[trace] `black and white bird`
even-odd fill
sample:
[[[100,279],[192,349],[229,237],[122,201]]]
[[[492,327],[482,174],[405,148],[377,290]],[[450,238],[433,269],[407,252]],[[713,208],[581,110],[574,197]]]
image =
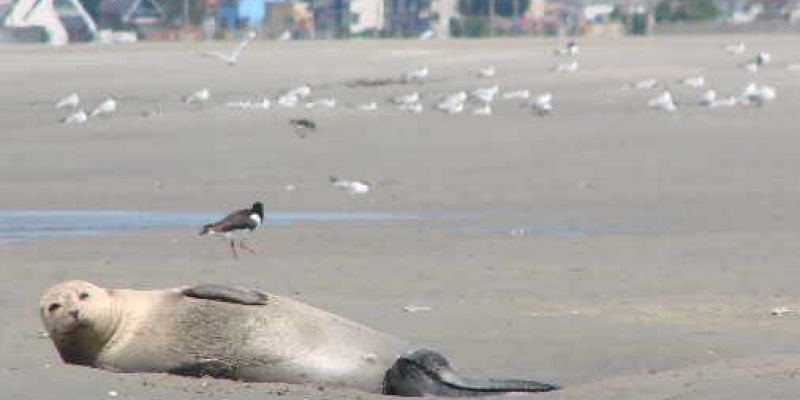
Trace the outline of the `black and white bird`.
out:
[[[230,242],[230,247],[234,258],[238,258],[236,250],[236,243],[241,248],[251,253],[255,254],[255,250],[245,245],[244,242],[248,235],[262,224],[264,218],[263,205],[261,202],[255,202],[251,208],[238,210],[231,213],[221,220],[204,226],[199,234],[201,236],[221,236]]]
[[[316,124],[313,120],[306,118],[299,119],[291,119],[289,122],[294,129],[298,137],[303,138],[305,137],[308,131],[316,130]]]

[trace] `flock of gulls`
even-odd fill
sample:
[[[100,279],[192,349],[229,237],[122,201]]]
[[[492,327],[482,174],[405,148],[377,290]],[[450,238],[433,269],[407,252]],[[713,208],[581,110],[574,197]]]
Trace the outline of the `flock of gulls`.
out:
[[[255,100],[241,100],[225,102],[224,106],[230,109],[267,110],[273,107],[310,109],[324,109],[345,108],[363,112],[373,112],[386,105],[410,113],[418,114],[430,109],[449,115],[467,113],[478,116],[492,116],[492,105],[497,99],[522,101],[521,106],[529,109],[539,116],[549,115],[554,109],[554,96],[551,92],[533,93],[528,89],[502,90],[498,84],[445,94],[424,94],[417,91],[397,95],[385,101],[371,101],[359,104],[341,103],[334,97],[312,97],[314,90],[310,85],[305,84],[284,91],[274,98],[266,97]],[[700,92],[692,103],[712,109],[740,106],[762,106],[774,100],[777,94],[776,87],[750,82],[738,93],[722,94],[712,87],[704,75],[698,75],[685,78],[675,83],[696,89]],[[62,125],[80,125],[89,123],[93,118],[106,118],[114,114],[119,106],[118,99],[109,96],[92,108],[83,108],[78,93],[71,93],[55,103],[58,110],[69,110],[69,114],[60,119]],[[624,89],[658,89],[659,93],[645,104],[650,108],[671,112],[678,110],[679,105],[670,89],[670,84],[660,82],[655,78],[648,78],[624,85]],[[579,70],[580,46],[573,40],[553,50],[554,56],[569,58],[566,62],[560,63],[549,69],[553,74],[571,74]],[[398,79],[357,81],[353,86],[376,86],[394,84],[422,84],[429,80],[432,72],[426,65],[406,72]],[[217,59],[231,67],[237,65],[243,52],[255,37],[255,33],[249,33],[230,53],[202,52],[203,56]],[[739,63],[742,69],[753,76],[770,63],[772,58],[770,53],[762,51]],[[207,88],[202,88],[181,97],[183,102],[190,105],[201,106],[211,101],[213,93]],[[317,124],[309,118],[291,119],[289,123],[300,138],[317,129]],[[497,77],[498,70],[492,65],[468,71],[471,76],[484,81]],[[743,56],[748,51],[744,42],[723,46],[723,51],[734,56]],[[143,117],[153,117],[163,114],[163,109],[142,112]],[[786,69],[800,73],[800,64],[791,64]]]
[[[229,101],[223,105],[230,109],[267,110],[273,107],[304,110],[346,108],[360,112],[372,112],[387,106],[405,112],[418,114],[430,109],[448,115],[467,113],[478,116],[491,116],[494,101],[516,101],[537,116],[550,115],[554,109],[554,95],[549,92],[534,93],[527,89],[501,90],[499,84],[488,85],[472,90],[441,94],[426,94],[416,91],[399,94],[383,101],[371,101],[359,104],[341,103],[332,97],[314,97],[312,85],[304,84],[284,91],[274,98],[266,97],[256,100]],[[741,106],[763,106],[776,98],[777,90],[771,86],[750,82],[738,93],[719,94],[704,75],[697,75],[664,84],[655,78],[642,79],[622,86],[627,90],[658,90],[657,94],[641,106],[667,112],[676,112],[680,107],[670,89],[670,85],[682,85],[698,91],[694,104],[711,109]],[[257,201],[252,207],[235,211],[221,220],[203,227],[200,235],[220,235],[229,241],[234,258],[238,257],[235,248],[256,252],[244,244],[245,235],[260,226],[263,220],[263,205]],[[70,112],[59,121],[63,125],[83,125],[97,118],[110,118],[118,111],[119,100],[109,96],[92,107],[83,107],[79,93],[71,93],[55,103],[55,109]],[[394,84],[420,87],[430,79],[431,72],[427,65],[407,71],[396,79],[360,80],[347,86],[373,87]],[[549,69],[555,74],[572,74],[579,70],[579,57],[581,50],[578,44],[573,40],[553,50],[553,56],[568,60]],[[367,181],[341,179],[331,175],[328,180],[331,187],[353,195],[362,195],[370,192],[373,186]],[[231,67],[235,66],[255,35],[249,33],[230,53],[204,52],[203,56],[216,59]],[[772,61],[771,53],[761,51],[737,64],[752,78]],[[202,107],[212,101],[212,91],[206,87],[181,96],[182,102],[193,107]],[[294,118],[287,121],[300,139],[317,129],[317,123],[309,118]],[[496,77],[499,71],[490,65],[468,71],[468,74],[481,82],[490,81]],[[723,46],[722,50],[736,57],[744,57],[748,47],[743,43]],[[143,117],[153,117],[163,114],[163,109],[142,112]],[[800,64],[790,64],[786,69],[800,73]]]

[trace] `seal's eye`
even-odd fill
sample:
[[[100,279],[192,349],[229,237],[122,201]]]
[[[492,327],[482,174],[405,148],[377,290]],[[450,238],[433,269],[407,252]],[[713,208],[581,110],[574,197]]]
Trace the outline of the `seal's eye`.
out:
[[[53,312],[59,309],[62,306],[58,303],[52,303],[48,308],[48,312],[52,313]]]
[[[89,293],[85,292],[81,292],[78,297],[79,297],[79,300],[87,300],[85,299],[89,298]]]

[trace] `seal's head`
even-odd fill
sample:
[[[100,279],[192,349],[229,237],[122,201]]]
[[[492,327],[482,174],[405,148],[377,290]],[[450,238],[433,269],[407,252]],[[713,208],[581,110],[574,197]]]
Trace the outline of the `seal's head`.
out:
[[[40,301],[40,315],[44,326],[59,351],[62,358],[65,362],[85,365],[91,365],[95,357],[112,336],[116,327],[116,321],[113,304],[112,292],[88,282],[75,280],[60,283],[47,290],[43,295]]]

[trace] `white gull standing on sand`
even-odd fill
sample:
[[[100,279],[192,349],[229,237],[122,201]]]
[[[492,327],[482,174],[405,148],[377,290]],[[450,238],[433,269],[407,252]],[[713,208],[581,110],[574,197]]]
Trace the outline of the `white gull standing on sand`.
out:
[[[436,105],[437,109],[451,115],[454,114],[463,112],[465,108],[464,101],[459,97],[455,97],[451,96]]]
[[[289,108],[297,106],[299,99],[297,96],[287,93],[278,97],[277,102],[280,106]]]
[[[579,67],[579,64],[577,60],[573,60],[573,61],[568,63],[562,64],[560,64],[553,69],[554,72],[559,73],[572,73],[577,71]]]
[[[553,95],[548,92],[541,94],[532,99],[528,101],[527,105],[537,112],[538,115],[543,116],[552,112],[553,108]]]
[[[337,104],[336,99],[332,98],[323,98],[307,102],[305,105],[306,108],[313,109],[319,109],[323,108],[326,109],[335,108]]]
[[[271,104],[270,100],[267,98],[265,98],[260,101],[239,101],[229,102],[224,105],[228,108],[235,109],[255,109],[266,110],[270,108]]]
[[[392,103],[400,105],[406,105],[420,102],[420,96],[419,92],[413,92],[408,94],[397,96],[391,99]]]
[[[334,176],[330,176],[329,179],[330,184],[334,187],[345,191],[351,194],[364,194],[368,193],[371,189],[371,184],[365,181],[360,181],[356,180],[352,181],[339,179]]]
[[[71,94],[61,99],[56,103],[55,107],[56,109],[69,108],[75,108],[79,105],[80,101],[79,97],[77,93],[71,93]]]
[[[413,113],[417,113],[418,114],[423,112],[424,107],[422,103],[420,102],[414,102],[412,103],[402,104],[400,107],[401,110]]]
[[[63,125],[78,125],[86,123],[88,121],[89,117],[85,111],[81,109],[70,115],[61,119],[59,122]]]
[[[471,97],[481,102],[485,103],[489,103],[493,101],[495,97],[499,90],[499,85],[494,85],[494,86],[476,89],[470,93]]]
[[[727,108],[735,106],[739,103],[738,99],[732,96],[724,97],[720,98],[715,90],[711,89],[707,89],[701,96],[699,103],[701,105],[711,109],[722,108]]]
[[[286,92],[285,95],[292,96],[303,99],[311,95],[312,89],[310,85],[302,85],[291,89]]]
[[[668,90],[666,90],[658,96],[652,99],[648,102],[648,106],[652,108],[656,108],[665,111],[671,112],[677,110],[677,106],[673,99],[672,93]]]
[[[683,79],[678,82],[682,84],[694,88],[700,88],[706,85],[706,81],[704,75],[697,75],[699,76],[694,76]]]
[[[374,111],[378,109],[378,105],[377,102],[371,102],[367,103],[361,104],[357,106],[358,110],[363,111]]]
[[[113,97],[109,97],[102,102],[90,113],[89,117],[93,117],[109,115],[116,111],[117,107],[117,102]]]
[[[709,107],[717,101],[717,93],[714,89],[709,89],[704,92],[703,93],[700,98],[699,103],[701,105]]]
[[[745,104],[761,106],[775,99],[777,93],[774,87],[763,85],[759,85],[755,83],[750,83],[744,89],[740,97],[740,101]]]
[[[188,104],[201,104],[206,102],[210,99],[211,95],[210,90],[206,88],[203,88],[199,90],[183,97],[183,101]]]

